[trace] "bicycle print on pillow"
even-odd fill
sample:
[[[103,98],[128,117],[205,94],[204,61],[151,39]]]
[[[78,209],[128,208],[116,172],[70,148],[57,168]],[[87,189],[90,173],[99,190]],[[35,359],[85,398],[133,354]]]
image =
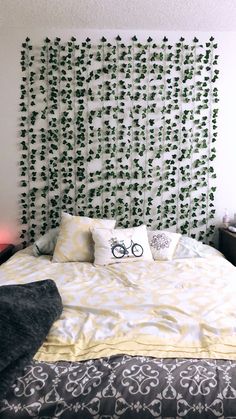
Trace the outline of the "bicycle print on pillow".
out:
[[[136,243],[134,243],[132,238],[128,247],[125,243],[124,240],[119,240],[118,241],[116,237],[110,239],[109,242],[111,246],[111,251],[115,259],[120,259],[124,257],[141,257],[143,254],[143,248],[140,244]]]

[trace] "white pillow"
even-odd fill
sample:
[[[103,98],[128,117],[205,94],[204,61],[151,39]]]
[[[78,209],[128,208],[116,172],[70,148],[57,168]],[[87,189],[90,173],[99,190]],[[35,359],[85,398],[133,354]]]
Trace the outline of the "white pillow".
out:
[[[63,212],[62,215],[59,233],[52,260],[54,262],[93,262],[94,258],[94,249],[91,231],[91,228],[98,227],[104,227],[115,228],[116,220],[98,219],[80,216],[74,216]]]
[[[34,256],[39,256],[44,254],[49,255],[53,255],[59,231],[59,227],[51,229],[49,231],[42,236],[37,239],[33,245],[32,251],[33,251]]]
[[[154,260],[170,260],[173,258],[176,248],[181,236],[181,234],[168,231],[160,230],[161,231],[155,230],[157,231],[148,231],[148,237],[151,250],[152,254]]]
[[[182,235],[180,239],[174,255],[174,258],[186,258],[201,257],[203,248],[203,244],[194,239],[190,237]]]
[[[208,245],[206,245],[190,237],[183,235],[182,235],[176,248],[175,253],[173,257],[174,259],[183,258],[207,257],[213,255],[219,255],[220,253],[219,251],[212,247]]]
[[[149,246],[146,225],[141,225],[143,226],[123,229],[104,229],[96,228],[92,230],[92,235],[95,245],[95,259],[94,263],[97,265],[104,265],[116,263],[133,262],[142,260],[146,260],[150,261],[153,260],[151,251]]]

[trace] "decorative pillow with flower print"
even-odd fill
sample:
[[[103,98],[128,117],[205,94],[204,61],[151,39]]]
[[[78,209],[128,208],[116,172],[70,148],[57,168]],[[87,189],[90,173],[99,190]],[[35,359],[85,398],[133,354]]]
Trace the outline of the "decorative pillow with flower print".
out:
[[[163,230],[157,230],[155,231],[148,231],[148,235],[149,243],[151,249],[152,255],[154,260],[171,260],[173,257],[177,246],[181,236],[181,234]]]

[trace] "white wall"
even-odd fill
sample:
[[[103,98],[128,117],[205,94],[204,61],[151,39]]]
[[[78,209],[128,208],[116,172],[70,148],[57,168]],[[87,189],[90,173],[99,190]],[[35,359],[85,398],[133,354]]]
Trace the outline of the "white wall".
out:
[[[118,33],[125,41],[135,34],[143,42],[149,35],[159,40],[165,35],[173,42],[183,36],[189,41],[195,36],[204,43],[213,34],[218,45],[220,75],[218,84],[220,101],[219,108],[217,154],[215,165],[217,176],[217,190],[215,203],[216,211],[215,224],[220,224],[224,212],[224,208],[228,208],[232,220],[236,211],[236,185],[234,190],[234,183],[236,179],[236,141],[235,137],[236,110],[236,32],[217,32],[213,33],[201,32],[169,32],[137,31],[101,31],[87,30],[80,31],[75,29],[71,30],[54,30],[29,28],[24,31],[18,28],[0,28],[0,124],[1,132],[0,171],[0,242],[17,241],[18,231],[18,208],[17,204],[18,194],[18,153],[17,149],[19,141],[18,130],[19,106],[19,89],[21,78],[20,59],[21,44],[28,35],[34,44],[39,43],[47,36],[53,38],[57,35],[63,39],[69,39],[72,35],[76,37],[78,41],[84,39],[88,36],[95,41],[104,36],[113,40]]]

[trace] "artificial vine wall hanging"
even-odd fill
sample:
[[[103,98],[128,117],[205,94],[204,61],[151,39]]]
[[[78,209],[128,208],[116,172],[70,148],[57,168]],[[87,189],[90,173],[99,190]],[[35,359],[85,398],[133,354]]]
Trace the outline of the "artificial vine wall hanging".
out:
[[[127,45],[118,35],[113,43],[109,42],[103,37],[98,44],[93,44],[89,38],[79,44],[73,36],[69,42],[63,42],[58,38],[52,40],[46,39],[41,47],[32,45],[29,38],[22,44],[21,65],[23,74],[21,86],[20,158],[21,194],[20,200],[21,208],[22,239],[25,244],[33,241],[38,235],[59,224],[61,211],[90,216],[116,218],[119,225],[126,227],[143,223],[153,228],[170,229],[204,240],[213,234],[215,175],[212,163],[216,154],[215,143],[217,135],[218,93],[215,84],[218,77],[216,45],[212,36],[204,45],[195,38],[190,44],[182,38],[175,43],[169,43],[166,37],[159,43],[149,37],[145,43],[140,43],[135,35]]]

